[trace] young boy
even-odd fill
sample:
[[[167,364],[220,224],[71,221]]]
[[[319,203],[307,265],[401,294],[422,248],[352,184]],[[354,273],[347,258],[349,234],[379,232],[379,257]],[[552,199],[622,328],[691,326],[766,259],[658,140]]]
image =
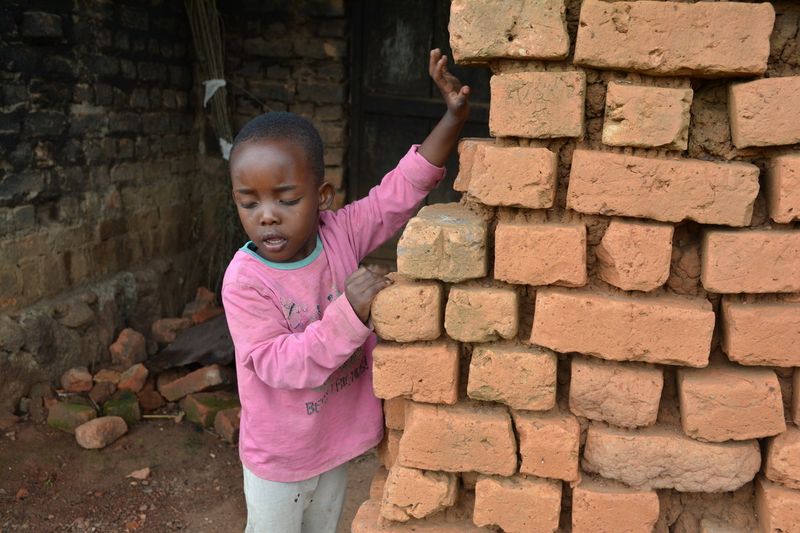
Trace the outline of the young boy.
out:
[[[429,71],[445,100],[448,111],[421,145],[413,148],[367,197],[336,212],[329,211],[335,193],[331,184],[323,181],[324,169],[321,138],[310,122],[290,113],[269,113],[251,120],[237,136],[232,149],[230,167],[234,200],[249,242],[235,254],[224,276],[222,297],[235,348],[241,411],[240,444],[248,518],[246,532],[320,533],[335,532],[344,499],[347,462],[379,443],[383,430],[381,403],[372,392],[372,350],[377,340],[367,324],[372,298],[391,281],[358,265],[363,258],[402,227],[444,175],[443,166],[468,115],[468,89],[446,70],[447,59],[438,49],[431,51]]]

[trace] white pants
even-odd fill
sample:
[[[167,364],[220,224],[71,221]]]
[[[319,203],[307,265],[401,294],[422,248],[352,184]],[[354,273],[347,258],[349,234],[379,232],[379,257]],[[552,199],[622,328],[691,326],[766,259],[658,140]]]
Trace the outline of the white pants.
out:
[[[347,463],[313,478],[297,482],[275,482],[261,479],[243,466],[244,490],[247,508],[247,522],[245,533],[335,533],[343,505],[347,481]]]

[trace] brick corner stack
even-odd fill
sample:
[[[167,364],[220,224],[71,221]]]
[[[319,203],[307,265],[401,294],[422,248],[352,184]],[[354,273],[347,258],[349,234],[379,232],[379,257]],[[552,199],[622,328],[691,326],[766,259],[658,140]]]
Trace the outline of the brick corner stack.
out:
[[[500,10],[487,0],[453,0],[449,32],[456,62],[492,64],[489,139],[464,138],[459,145],[460,169],[453,188],[465,194],[460,203],[425,206],[407,226],[399,242],[396,284],[376,296],[372,314],[380,341],[374,356],[375,393],[383,399],[387,431],[378,453],[384,467],[352,527],[357,532],[462,531],[551,532],[648,532],[658,528],[711,531],[800,531],[800,158],[800,76],[766,74],[776,18],[772,4],[583,0],[572,57],[565,0],[511,0]],[[693,92],[691,78],[715,78],[727,100],[729,151],[738,157],[698,157],[692,134],[706,97]]]

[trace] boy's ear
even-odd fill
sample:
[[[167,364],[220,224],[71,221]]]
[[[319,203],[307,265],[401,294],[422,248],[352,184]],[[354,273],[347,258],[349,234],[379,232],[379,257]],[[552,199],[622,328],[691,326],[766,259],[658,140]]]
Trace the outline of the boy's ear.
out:
[[[333,204],[335,193],[335,189],[333,185],[325,180],[320,186],[318,190],[319,198],[319,211],[330,210]]]

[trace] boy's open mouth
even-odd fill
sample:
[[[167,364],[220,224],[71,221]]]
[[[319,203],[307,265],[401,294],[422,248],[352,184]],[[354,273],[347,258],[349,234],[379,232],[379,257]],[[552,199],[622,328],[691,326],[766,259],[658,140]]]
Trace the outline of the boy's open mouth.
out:
[[[284,237],[277,235],[269,235],[261,238],[262,245],[266,251],[272,252],[276,252],[281,250],[285,245],[288,240]]]

